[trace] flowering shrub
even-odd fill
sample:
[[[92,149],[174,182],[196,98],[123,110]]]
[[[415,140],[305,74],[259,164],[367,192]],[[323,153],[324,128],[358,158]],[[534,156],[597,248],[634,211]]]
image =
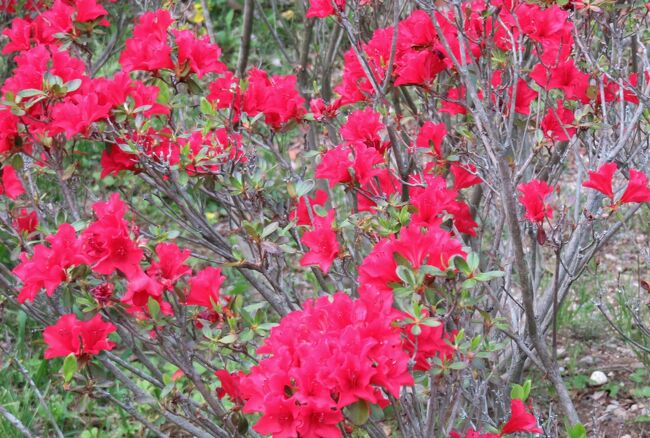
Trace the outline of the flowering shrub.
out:
[[[114,405],[154,436],[273,436],[277,437],[404,436],[498,437],[518,433],[538,434],[565,425],[572,437],[580,436],[580,420],[547,337],[555,336],[557,308],[593,258],[650,199],[647,138],[650,73],[646,50],[647,6],[632,2],[622,16],[611,3],[480,0],[448,3],[425,0],[396,2],[312,0],[281,18],[281,33],[256,2],[245,0],[238,51],[222,46],[208,7],[190,20],[181,4],[145,11],[140,3],[89,0],[0,3],[7,24],[2,33],[4,79],[0,91],[0,239],[8,250],[2,253],[1,293],[41,325],[46,357],[61,367],[65,388]],[[264,31],[287,63],[267,59],[261,49]],[[536,391],[544,391],[544,381],[554,390],[549,409],[538,409]],[[533,387],[522,378],[527,363],[546,376]],[[106,382],[128,391],[137,403],[118,398]],[[630,33],[633,43],[616,40]]]

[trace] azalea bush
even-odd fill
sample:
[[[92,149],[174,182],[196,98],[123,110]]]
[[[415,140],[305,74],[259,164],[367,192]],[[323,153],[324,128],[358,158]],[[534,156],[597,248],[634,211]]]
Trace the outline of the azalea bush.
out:
[[[425,0],[312,0],[287,3],[246,1],[235,9],[220,2],[118,2],[96,0],[4,1],[0,3],[3,54],[0,111],[0,240],[0,290],[6,305],[20,308],[39,328],[43,353],[59,389],[123,412],[142,436],[407,437],[497,437],[520,433],[583,437],[587,435],[557,362],[557,313],[588,265],[648,203],[650,68],[647,49],[649,9],[641,2],[483,0],[444,2]],[[4,407],[0,412],[16,431],[37,434]],[[52,436],[65,436],[65,425],[43,423]]]

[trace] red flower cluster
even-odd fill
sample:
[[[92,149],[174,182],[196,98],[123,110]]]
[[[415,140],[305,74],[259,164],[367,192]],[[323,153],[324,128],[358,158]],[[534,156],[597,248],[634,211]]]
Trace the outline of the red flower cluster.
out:
[[[349,115],[346,123],[342,126],[340,131],[341,135],[347,144],[363,143],[368,147],[375,148],[378,152],[383,153],[390,145],[390,141],[382,141],[380,133],[385,127],[380,121],[380,114],[374,111],[370,106],[363,110],[355,110]]]
[[[107,339],[108,335],[116,330],[115,325],[103,321],[102,317],[98,314],[88,321],[81,321],[73,314],[66,314],[61,317],[55,325],[48,326],[44,331],[43,337],[48,347],[45,352],[45,358],[49,359],[57,357],[63,357],[73,354],[79,359],[83,361],[90,359],[91,356],[99,354],[102,350],[112,350],[116,345]]]
[[[334,148],[329,150],[324,154],[320,163],[317,167],[315,177],[328,180],[331,188],[338,184],[351,184],[355,182],[361,185],[365,185],[369,183],[373,177],[380,174],[382,171],[374,166],[385,163],[383,156],[373,147],[369,147],[362,143],[355,143],[352,145],[339,145]]]
[[[549,195],[553,193],[554,189],[544,181],[534,179],[529,182],[520,184],[517,188],[521,195],[519,198],[520,203],[525,207],[525,218],[534,223],[541,224],[545,218],[551,219],[553,216],[553,209],[546,201]]]
[[[22,233],[29,234],[33,232],[37,229],[38,225],[38,217],[36,211],[27,212],[26,208],[21,208],[18,213],[14,218],[12,222],[15,229]]]
[[[392,308],[392,298],[366,295],[355,301],[342,292],[305,303],[303,310],[290,313],[273,330],[257,353],[269,355],[245,376],[220,375],[223,391],[244,401],[244,413],[259,412],[263,415],[253,428],[260,433],[281,437],[340,437],[341,433],[337,426],[343,419],[342,409],[358,401],[386,406],[385,393],[398,398],[401,386],[414,384],[407,366],[409,357],[401,348],[400,330],[391,323],[399,316]]]
[[[14,268],[13,273],[22,281],[23,285],[17,299],[20,304],[27,300],[33,301],[40,290],[45,289],[48,296],[52,296],[58,286],[69,279],[68,269],[86,263],[87,260],[82,250],[82,242],[77,237],[75,229],[70,224],[61,224],[56,234],[47,236],[46,240],[50,245],[39,244],[34,247],[31,257],[23,251],[20,256],[20,263]]]
[[[0,195],[5,195],[11,199],[15,199],[24,193],[24,189],[21,182],[18,177],[14,168],[10,165],[6,165],[0,168]]]
[[[189,280],[189,294],[187,295],[186,302],[187,305],[195,305],[207,308],[208,310],[212,310],[215,306],[219,304],[219,290],[225,278],[221,273],[220,269],[212,267],[207,267],[198,273]]]
[[[461,243],[451,237],[449,233],[436,226],[422,229],[419,225],[412,225],[401,230],[400,237],[389,237],[381,240],[372,250],[359,267],[359,283],[364,287],[370,287],[388,295],[392,295],[392,284],[402,284],[396,272],[398,266],[394,256],[397,254],[409,262],[414,270],[426,265],[435,267],[444,270],[448,267],[449,259],[456,255],[464,256]]]
[[[134,277],[140,272],[140,262],[143,256],[143,251],[131,237],[131,232],[129,224],[124,218],[126,207],[118,193],[114,193],[108,202],[98,202],[92,206],[97,220],[89,225],[82,233],[83,251],[92,269],[99,274],[108,275],[119,269],[128,279]]]
[[[250,118],[260,113],[264,114],[266,123],[274,129],[278,130],[292,120],[299,121],[306,112],[304,105],[305,101],[296,90],[296,83],[297,79],[295,75],[268,77],[266,72],[253,68],[249,73],[248,80],[249,84],[243,98],[243,108]]]
[[[315,217],[314,206],[322,206],[327,202],[328,196],[325,190],[320,189],[315,191],[315,193],[313,197],[304,196],[299,199],[295,210],[292,211],[289,217],[289,220],[297,220],[297,226],[312,225],[312,217]]]
[[[108,14],[105,8],[95,0],[75,0],[71,1],[55,0],[50,8],[38,14],[35,19],[15,18],[10,26],[1,33],[9,38],[9,43],[2,49],[2,54],[8,54],[13,52],[27,50],[34,44],[57,44],[62,35],[69,34],[74,35],[80,33],[80,28],[75,27],[74,23],[86,23],[85,30],[91,33],[93,26],[109,26],[108,21],[101,18]],[[25,8],[36,10],[42,8],[41,2],[28,2],[32,6]]]
[[[610,206],[615,207],[627,203],[639,203],[650,202],[650,188],[648,185],[648,178],[643,172],[633,169],[629,169],[629,180],[625,191],[617,201],[614,200],[613,183],[613,176],[618,168],[617,163],[605,163],[596,171],[589,171],[589,179],[581,184],[585,187],[597,190],[608,197],[610,201]]]
[[[423,187],[415,186],[411,188],[411,204],[416,208],[416,212],[412,217],[412,223],[427,226],[436,226],[441,225],[443,221],[443,217],[447,214],[451,215],[453,224],[460,232],[470,235],[476,235],[475,229],[478,225],[473,219],[468,205],[464,202],[457,199],[459,195],[457,190],[447,188],[447,184],[444,178],[430,175],[426,175],[423,182],[427,185]]]
[[[331,209],[326,217],[314,216],[314,220],[310,231],[305,232],[301,239],[304,244],[311,249],[303,256],[300,262],[302,266],[318,265],[323,272],[327,273],[333,262],[339,252],[339,245],[336,237],[336,233],[332,227],[335,216],[335,211]]]

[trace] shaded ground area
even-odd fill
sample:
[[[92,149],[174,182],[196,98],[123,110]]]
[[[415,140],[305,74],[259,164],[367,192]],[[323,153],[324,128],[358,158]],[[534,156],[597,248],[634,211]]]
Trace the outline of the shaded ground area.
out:
[[[564,377],[573,394],[580,417],[587,427],[589,438],[623,438],[650,437],[650,356],[635,348],[611,327],[598,307],[599,303],[613,322],[628,336],[647,347],[650,339],[639,330],[639,325],[650,326],[650,295],[639,284],[650,279],[650,252],[646,252],[649,246],[650,232],[648,211],[640,215],[639,220],[622,231],[604,250],[591,268],[574,288],[572,299],[561,313],[558,358],[564,370]],[[596,385],[589,379],[596,370],[604,373],[607,379],[605,383]],[[638,320],[631,316],[630,310],[637,314]]]

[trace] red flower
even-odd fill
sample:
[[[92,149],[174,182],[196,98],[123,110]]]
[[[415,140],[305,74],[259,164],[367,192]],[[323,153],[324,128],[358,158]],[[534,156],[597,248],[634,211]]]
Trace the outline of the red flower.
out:
[[[642,172],[634,169],[630,169],[630,178],[626,190],[618,201],[620,204],[627,203],[639,203],[650,202],[650,187],[648,187],[648,177]]]
[[[116,345],[107,339],[108,335],[117,330],[114,325],[103,321],[101,315],[98,314],[88,321],[82,321],[77,319],[76,315],[72,314],[66,314],[61,317],[55,325],[49,326],[44,330],[44,339],[48,347],[45,352],[45,358],[49,359],[57,357],[63,357],[73,354],[78,358],[86,360],[104,350],[112,350]]]
[[[94,287],[90,291],[91,294],[95,299],[99,305],[103,307],[109,305],[113,294],[114,288],[113,283],[103,283],[99,285]]]
[[[146,273],[155,278],[164,285],[167,290],[172,290],[175,284],[182,276],[191,274],[191,268],[184,263],[191,254],[191,250],[182,250],[174,243],[159,243],[155,249],[158,260],[157,262],[152,262]]]
[[[423,229],[418,225],[413,224],[402,229],[399,238],[391,237],[383,239],[375,246],[359,267],[359,283],[373,288],[382,293],[392,293],[392,283],[401,284],[401,279],[396,275],[397,265],[395,258],[396,253],[407,260],[413,269],[417,269],[424,265],[430,265],[445,271],[449,264],[449,259],[456,255],[464,257],[466,255],[462,249],[462,244],[445,231],[436,226]]]
[[[98,4],[96,0],[75,0],[75,4],[77,9],[75,20],[77,22],[85,22],[92,21],[102,16],[108,15],[108,13],[102,5]]]
[[[207,97],[208,101],[212,102],[216,109],[228,109],[233,107],[234,115],[234,121],[237,121],[241,110],[241,92],[239,84],[239,80],[231,71],[225,71],[225,73],[220,77],[214,80],[209,86],[210,93]]]
[[[380,114],[376,112],[370,107],[363,110],[356,110],[349,115],[347,121],[341,128],[340,133],[347,144],[362,143],[369,147],[375,148],[382,154],[390,144],[389,142],[383,142],[379,134],[385,127],[380,121]]]
[[[447,67],[444,61],[445,57],[440,51],[428,50],[409,50],[400,55],[396,63],[395,70],[395,86],[410,85],[419,85],[428,88],[432,86],[435,79],[440,72],[444,71]]]
[[[122,170],[133,171],[137,169],[138,159],[137,155],[124,152],[121,148],[116,145],[107,145],[103,151],[100,160],[100,165],[102,169],[100,177],[102,179],[109,175],[118,175]]]
[[[410,262],[412,267],[416,269],[425,264],[444,270],[448,267],[449,260],[456,255],[464,256],[465,255],[460,242],[452,238],[449,233],[438,227],[432,227],[422,230],[420,226],[411,225],[401,230],[399,239],[395,241],[393,247],[395,251]]]
[[[339,12],[344,12],[346,4],[346,0],[310,0],[310,6],[308,10],[306,15],[308,18],[311,17],[324,18],[331,15],[334,15]]]
[[[0,195],[4,194],[11,199],[15,199],[19,196],[23,194],[25,191],[16,173],[14,168],[10,165],[4,165],[0,170],[2,176],[0,182]]]
[[[452,163],[450,167],[450,171],[454,177],[454,190],[460,190],[471,187],[478,184],[482,183],[482,179],[476,174],[476,168],[472,163],[467,166],[461,165],[456,163]]]
[[[157,102],[157,98],[160,90],[157,86],[148,86],[140,81],[132,80],[128,73],[122,71],[115,74],[112,79],[103,78],[97,78],[93,80],[93,88],[99,98],[100,105],[109,104],[112,108],[123,107],[128,98],[128,105],[130,112],[142,107],[150,106],[149,109],[142,111],[143,116],[148,117],[157,114],[169,114],[169,108]]]
[[[315,176],[320,179],[328,179],[330,187],[334,187],[338,183],[350,183],[355,181],[362,185],[366,184],[375,176],[380,174],[382,170],[375,167],[378,164],[385,162],[384,158],[376,149],[368,147],[366,145],[357,143],[351,146],[339,145],[332,149],[326,152],[316,170]]]
[[[517,83],[516,93],[515,100],[515,112],[524,115],[530,115],[530,106],[531,102],[537,98],[539,93],[531,88],[525,80],[520,78]],[[511,86],[508,92],[510,98],[512,99],[513,90]],[[511,105],[508,103],[508,107]]]
[[[43,43],[58,43],[57,34],[64,34],[71,33],[73,26],[73,16],[75,9],[62,0],[55,0],[51,8],[38,15],[33,23],[35,36],[37,40]]]
[[[311,210],[311,215],[316,216],[314,209],[315,206],[323,206],[326,202],[328,198],[327,191],[320,189],[315,192],[315,197],[306,197],[309,201],[309,208],[304,196],[299,199],[296,209],[290,213],[289,220],[294,221],[297,217],[297,225],[300,226],[311,225],[312,223],[309,211]]]
[[[189,280],[189,293],[186,302],[187,305],[195,305],[205,307],[212,310],[215,305],[219,304],[219,290],[225,278],[221,273],[220,268],[208,267],[199,272]]]
[[[442,217],[448,206],[456,200],[457,192],[447,189],[446,181],[441,177],[426,177],[426,187],[415,187],[411,188],[411,204],[417,209],[412,218],[412,223],[422,225],[439,225],[442,221]]]
[[[11,113],[9,108],[1,104],[0,105],[0,154],[4,154],[11,151],[16,146],[15,142],[18,132],[18,117],[17,117]]]
[[[520,203],[524,206],[526,213],[525,218],[532,222],[540,224],[546,218],[552,219],[553,215],[553,210],[551,206],[545,203],[547,198],[553,192],[554,188],[549,185],[545,182],[537,179],[534,179],[529,182],[520,184],[517,188],[521,195],[519,198]]]
[[[253,117],[261,112],[265,117],[264,121],[275,130],[279,130],[292,120],[299,121],[306,112],[303,99],[298,92],[296,83],[297,79],[295,75],[279,76],[268,77],[267,72],[254,68],[249,72],[248,81],[248,87],[244,95],[244,109],[249,116]]]
[[[573,41],[572,32],[573,26],[572,22],[568,20],[568,13],[560,8],[556,5],[546,8],[542,8],[536,4],[518,4],[515,8],[518,20],[517,27],[521,26],[523,33],[541,45],[540,61],[547,65],[554,65],[567,59],[570,55],[573,45]]]
[[[341,95],[341,101],[344,106],[353,103],[366,100],[371,96],[375,94],[375,90],[359,60],[353,49],[351,47],[344,55],[344,69],[342,83],[334,90]],[[393,26],[383,29],[377,29],[370,40],[362,48],[365,53],[370,70],[373,73],[379,84],[383,83],[385,79],[387,66],[386,60],[390,59],[392,43]]]
[[[21,208],[18,215],[14,218],[13,223],[14,228],[20,232],[28,234],[34,232],[38,225],[38,218],[35,210],[29,213],[25,210],[27,209]]]
[[[56,105],[52,110],[52,127],[56,128],[55,132],[65,132],[67,138],[69,139],[78,134],[84,134],[89,126],[94,122],[108,117],[111,107],[109,104],[100,105],[98,99],[98,95],[94,93],[86,95],[76,94]]]
[[[357,207],[359,212],[364,211],[372,211],[377,206],[376,201],[380,199],[387,200],[399,191],[401,185],[399,181],[392,173],[389,169],[380,169],[380,172],[364,186],[362,186],[357,194]]]
[[[163,292],[163,285],[142,271],[140,271],[132,275],[129,279],[126,292],[120,301],[129,305],[135,308],[146,308],[150,297],[158,301],[159,301]]]
[[[2,54],[6,55],[13,52],[19,52],[27,50],[31,47],[30,41],[31,29],[31,23],[28,21],[21,18],[14,18],[11,23],[11,27],[7,27],[1,34],[8,37],[9,41],[2,50]]]
[[[177,46],[179,71],[183,71],[186,66],[192,72],[196,73],[200,79],[207,73],[220,73],[226,70],[226,66],[218,60],[221,55],[221,50],[218,45],[210,43],[207,36],[202,39],[197,39],[191,30],[173,30]]]
[[[589,86],[589,75],[577,69],[573,60],[570,59],[552,68],[548,69],[541,64],[537,64],[530,74],[530,77],[542,87],[546,89],[561,89],[564,93],[565,98],[569,100],[577,100],[583,103],[588,103],[590,100],[586,93]]]
[[[337,116],[337,112],[341,106],[342,102],[340,98],[329,104],[327,104],[320,98],[314,98],[316,99],[311,99],[309,103],[310,109],[316,121],[321,121],[325,119],[332,119]]]
[[[57,287],[68,279],[67,269],[87,262],[81,250],[81,242],[77,238],[75,229],[70,224],[62,224],[55,235],[50,235],[45,240],[51,245],[37,244],[30,259],[26,253],[20,253],[20,263],[14,268],[13,272],[24,284],[17,299],[20,304],[27,300],[33,301],[40,290],[44,288],[48,296],[52,296]]]
[[[467,108],[465,107],[466,91],[465,87],[461,85],[462,86],[456,87],[452,87],[448,89],[446,99],[443,100],[439,111],[442,113],[447,113],[452,115],[456,115],[460,114],[463,115],[467,113]]]
[[[530,115],[530,103],[537,98],[538,92],[532,89],[524,79],[519,78],[517,83],[515,101],[515,112],[521,114],[526,115]],[[500,70],[496,70],[493,76],[492,81],[493,87],[497,88],[502,85],[502,76],[503,72]],[[509,111],[512,105],[512,100],[514,87],[510,86],[508,88],[508,95],[509,99],[505,102],[504,106],[505,112]],[[496,100],[496,96],[493,93],[493,100]]]
[[[313,226],[311,230],[304,233],[301,240],[306,246],[310,248],[310,251],[304,254],[300,262],[302,266],[318,265],[323,272],[327,273],[334,260],[339,253],[339,244],[336,237],[336,232],[331,228],[335,217],[335,211],[331,209],[326,217],[315,216]]]
[[[144,253],[131,238],[128,224],[123,218],[126,208],[118,193],[114,193],[108,202],[98,202],[92,205],[98,220],[92,223],[82,232],[81,236],[83,243],[84,252],[91,264],[93,271],[105,275],[112,274],[117,268],[128,278],[140,273],[139,265]]]
[[[269,434],[276,438],[290,438],[299,436],[297,430],[299,423],[298,415],[300,408],[294,401],[282,397],[278,397],[266,406],[265,412],[253,428],[259,433],[266,435]]]
[[[243,413],[259,412],[263,415],[253,428],[260,433],[283,437],[339,437],[341,433],[336,426],[344,419],[340,408],[363,400],[383,407],[387,403],[380,388],[398,397],[401,387],[414,384],[408,369],[409,356],[401,349],[400,329],[392,323],[401,316],[392,309],[392,296],[381,296],[366,287],[358,300],[353,300],[347,295],[341,292],[304,303],[304,309],[285,315],[256,353],[268,355],[247,375],[240,378],[236,389],[227,388],[245,401]],[[226,376],[224,371],[226,382],[233,376]]]
[[[535,416],[527,411],[526,407],[523,401],[519,399],[511,399],[511,416],[507,423],[501,428],[501,435],[505,435],[519,432],[534,433],[542,433],[542,430],[537,427],[537,420]]]
[[[610,162],[604,164],[596,171],[590,171],[588,180],[583,183],[583,187],[591,188],[600,192],[609,197],[610,203],[614,206],[626,203],[637,203],[650,202],[650,189],[648,186],[648,178],[643,172],[633,169],[629,171],[630,177],[625,191],[618,201],[614,203],[613,182],[613,176],[617,169],[617,163]]]
[[[444,361],[450,360],[456,350],[451,344],[454,339],[454,333],[446,333],[441,320],[439,325],[432,327],[423,324],[419,324],[420,332],[418,336],[413,335],[412,330],[413,324],[408,324],[403,327],[403,337],[404,335],[403,347],[412,358],[415,353],[415,364],[414,369],[420,371],[428,371],[431,367],[430,358],[437,357]],[[430,316],[423,313],[422,318]],[[411,319],[411,315],[405,315]]]
[[[167,41],[167,30],[173,21],[168,11],[164,10],[159,10],[145,13],[141,16],[138,23],[134,28],[134,36],[126,40],[124,51],[121,53],[119,61],[124,71],[128,72],[136,70],[155,71],[162,69],[171,69],[174,67],[171,59],[171,48]]]
[[[244,374],[240,371],[236,373],[231,373],[224,369],[215,371],[215,374],[219,379],[221,383],[221,387],[216,389],[217,395],[220,400],[227,394],[232,402],[238,404],[243,404],[242,395],[240,389],[240,381]]]
[[[541,128],[544,136],[552,140],[559,141],[568,141],[576,134],[576,128],[570,125],[574,122],[574,115],[573,111],[563,105],[562,100],[558,100],[556,109],[549,108],[548,111],[541,124]]]
[[[589,179],[582,184],[583,187],[591,188],[604,194],[609,197],[612,204],[614,203],[613,182],[613,176],[617,169],[617,164],[612,162],[603,164],[597,171],[589,171]]]
[[[463,202],[456,200],[458,194],[456,190],[452,190],[448,189],[445,179],[429,175],[425,177],[426,187],[411,187],[411,203],[417,210],[412,217],[412,223],[427,226],[437,225],[441,224],[446,212],[452,215],[454,224],[460,232],[471,235],[475,234],[476,223],[473,219],[469,207]]]
[[[417,147],[424,148],[432,148],[436,156],[442,158],[442,153],[441,148],[443,140],[447,133],[447,129],[443,123],[435,124],[431,122],[426,122],[421,128],[415,143]]]

